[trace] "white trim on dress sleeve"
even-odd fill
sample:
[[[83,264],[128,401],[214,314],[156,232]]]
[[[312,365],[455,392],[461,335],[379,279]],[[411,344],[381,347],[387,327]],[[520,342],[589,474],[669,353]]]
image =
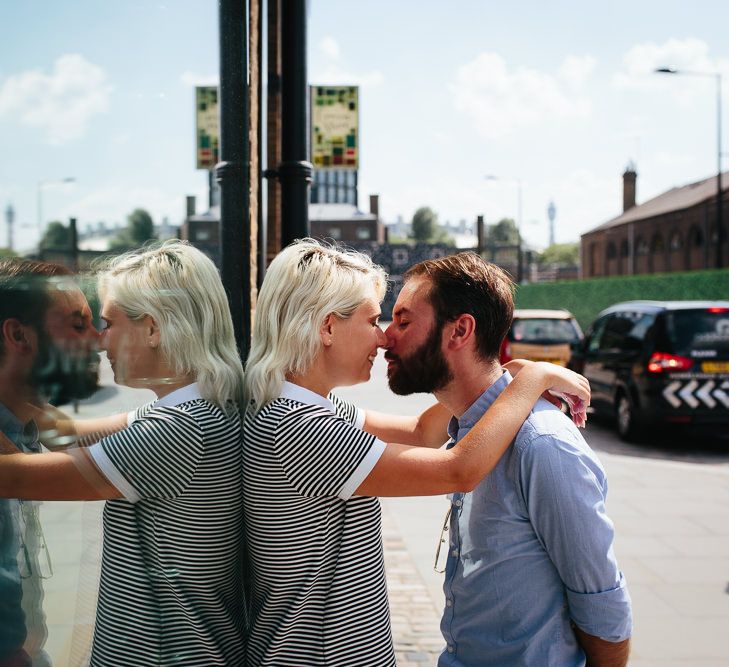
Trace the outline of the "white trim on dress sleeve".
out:
[[[133,410],[127,413],[127,427],[131,426],[132,424],[135,420],[136,410]]]
[[[99,470],[107,479],[123,496],[129,503],[135,503],[142,499],[132,485],[126,479],[114,464],[105,452],[101,443],[96,443],[87,449]]]
[[[357,428],[361,430],[364,428],[365,421],[366,417],[366,411],[361,408],[356,408],[357,413],[355,419],[354,423],[353,425]]]
[[[376,437],[366,456],[355,470],[339,492],[338,497],[343,500],[348,500],[370,473],[384,452],[387,445]]]

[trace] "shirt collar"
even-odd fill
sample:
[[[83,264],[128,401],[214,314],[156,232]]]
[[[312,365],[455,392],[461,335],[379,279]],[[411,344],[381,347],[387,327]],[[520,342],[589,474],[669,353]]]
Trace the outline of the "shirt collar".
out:
[[[38,430],[35,422],[31,420],[25,424],[22,424],[15,415],[6,407],[0,402],[0,429],[11,442],[22,449],[34,451],[38,449],[37,443],[38,437]]]
[[[153,407],[174,407],[187,402],[202,399],[197,383],[192,383],[176,390],[155,401]]]
[[[502,376],[482,393],[463,414],[460,418],[452,417],[448,426],[448,434],[453,440],[457,440],[459,431],[464,429],[470,430],[493,403],[512,380],[513,379],[509,372],[504,370]]]
[[[279,396],[281,398],[290,399],[308,405],[317,405],[325,408],[334,414],[336,411],[334,405],[329,399],[318,394],[310,390],[295,384],[288,381],[284,381]]]

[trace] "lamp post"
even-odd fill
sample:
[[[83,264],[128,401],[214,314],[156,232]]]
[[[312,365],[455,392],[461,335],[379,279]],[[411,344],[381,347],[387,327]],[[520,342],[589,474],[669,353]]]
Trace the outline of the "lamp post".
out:
[[[43,229],[43,189],[48,186],[53,185],[59,185],[76,182],[75,177],[66,177],[59,180],[42,180],[37,183],[37,223],[39,239],[38,242],[38,251],[40,255],[42,249]]]
[[[522,243],[521,231],[522,225],[522,182],[520,178],[502,178],[492,174],[484,176],[487,181],[509,181],[515,183],[517,187],[517,218],[516,222],[518,242],[517,251],[517,283],[521,283],[523,278]]]
[[[721,114],[722,106],[722,77],[720,72],[715,72],[684,70],[666,67],[656,68],[655,73],[696,76],[703,77],[713,77],[716,84],[716,121],[717,127],[716,131],[717,143],[717,182],[716,205],[716,251],[715,264],[716,268],[723,268],[723,199],[722,176],[722,118]]]

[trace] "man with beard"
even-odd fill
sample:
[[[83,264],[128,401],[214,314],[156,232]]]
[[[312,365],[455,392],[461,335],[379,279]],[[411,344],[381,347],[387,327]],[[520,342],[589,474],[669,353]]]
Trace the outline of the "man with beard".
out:
[[[38,428],[34,420],[48,402],[83,398],[93,392],[98,382],[98,356],[95,350],[98,335],[91,322],[91,311],[85,298],[66,268],[57,265],[29,260],[12,259],[0,262],[0,431],[15,449],[6,444],[1,453],[40,452]],[[42,580],[53,574],[39,519],[37,502],[2,499],[0,503],[0,667],[38,667],[51,664],[42,648],[47,634],[42,606],[43,595]]]
[[[449,536],[445,566],[445,606],[441,627],[446,643],[438,667],[582,665],[620,667],[627,663],[632,620],[629,594],[613,553],[614,528],[605,511],[606,477],[600,462],[570,420],[546,400],[539,401],[495,469],[471,492],[450,494],[451,507],[444,534]],[[513,316],[513,284],[505,273],[473,253],[464,253],[419,263],[405,273],[405,282],[393,310],[393,321],[386,331],[389,384],[394,393],[431,392],[454,415],[448,427],[451,448],[465,435],[512,379],[500,366],[498,353]]]

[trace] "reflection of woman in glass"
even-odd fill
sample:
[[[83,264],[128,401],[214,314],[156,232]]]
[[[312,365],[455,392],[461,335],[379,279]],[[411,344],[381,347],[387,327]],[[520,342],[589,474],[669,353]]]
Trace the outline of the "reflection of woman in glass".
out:
[[[154,249],[117,257],[100,277],[101,314],[106,326],[100,338],[119,384],[152,389],[158,400],[127,416],[77,424],[79,436],[96,429],[117,430],[89,447],[35,455],[16,454],[0,457],[0,496],[52,500],[108,500],[104,513],[104,546],[91,666],[180,664],[201,666],[242,664],[244,648],[242,586],[241,582],[242,506],[239,404],[242,374],[225,293],[214,265],[202,253],[177,241]]]
[[[377,350],[386,343],[378,322],[386,275],[365,256],[343,252],[311,242],[301,242],[283,250],[270,265],[258,300],[251,353],[247,366],[246,387],[254,403],[245,420],[243,445],[246,536],[253,571],[251,625],[247,657],[248,665],[394,665],[382,552],[378,496],[439,494],[462,490],[491,471],[543,391],[552,386],[590,399],[585,379],[551,364],[526,367],[467,436],[450,451],[382,442],[443,445],[448,417],[442,408],[432,408],[417,420],[363,413],[329,393],[333,388],[367,381]]]

